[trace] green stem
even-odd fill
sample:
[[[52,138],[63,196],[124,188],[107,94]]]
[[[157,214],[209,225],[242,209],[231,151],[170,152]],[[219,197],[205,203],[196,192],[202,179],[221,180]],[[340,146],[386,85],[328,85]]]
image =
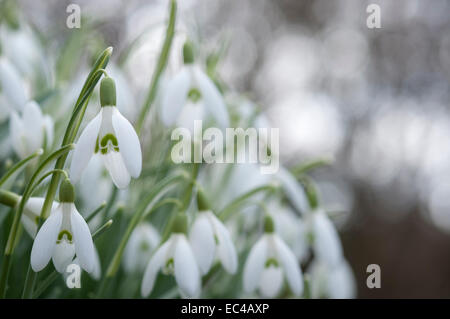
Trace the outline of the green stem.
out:
[[[63,145],[70,143],[74,141],[83,117],[88,104],[89,99],[102,74],[100,70],[104,69],[107,65],[112,52],[112,47],[109,47],[104,50],[96,61],[84,84],[79,96],[75,104],[73,113],[66,129],[62,144]],[[56,194],[59,181],[59,176],[53,175],[48,189],[41,213],[41,217],[45,218],[49,216],[53,201]],[[67,155],[58,159],[55,165],[55,169],[63,169],[67,156]],[[80,116],[77,115],[81,112]]]
[[[258,187],[257,187],[238,197],[232,202],[225,207],[219,214],[219,218],[223,221],[229,218],[229,216],[233,213],[237,211],[236,209],[244,202],[249,198],[256,194],[261,192],[272,191],[276,189],[276,186],[272,184],[267,184],[269,185],[265,185]]]
[[[176,13],[177,5],[175,0],[171,0],[170,9],[169,20],[168,25],[166,31],[166,36],[158,60],[155,72],[154,72],[147,97],[144,103],[137,121],[136,128],[137,133],[139,134],[145,121],[146,116],[156,96],[157,92],[159,79],[167,64],[168,59],[171,46],[174,34],[176,17]]]
[[[20,200],[20,196],[12,192],[0,189],[0,203],[7,206],[12,207],[14,207]]]
[[[332,159],[322,158],[320,159],[316,159],[308,162],[302,163],[298,165],[291,169],[292,174],[295,176],[299,176],[309,171],[318,167],[329,165],[332,163]]]
[[[0,297],[4,298],[6,293],[6,287],[7,279],[9,272],[11,258],[7,258],[7,256],[11,256],[13,254],[16,241],[16,238],[20,224],[21,217],[26,203],[31,194],[32,189],[35,181],[43,169],[54,160],[59,158],[74,148],[74,144],[70,144],[63,147],[49,155],[39,166],[31,177],[29,182],[26,187],[23,195],[17,208],[14,216],[13,223],[10,230],[4,254],[3,262],[2,267],[0,274]]]
[[[89,214],[85,220],[86,220],[86,223],[89,223],[104,207],[105,209],[106,203],[107,202],[103,202],[103,203],[90,214]]]
[[[4,174],[0,180],[0,187],[17,171],[26,164],[34,158],[43,154],[43,150],[41,149],[38,150],[29,156],[22,160],[17,163],[12,167]]]

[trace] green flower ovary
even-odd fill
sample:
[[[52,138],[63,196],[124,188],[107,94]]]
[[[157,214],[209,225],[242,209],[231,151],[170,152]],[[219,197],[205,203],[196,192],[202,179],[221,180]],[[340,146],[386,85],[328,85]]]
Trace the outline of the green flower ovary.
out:
[[[102,137],[101,141],[99,143],[99,137],[97,137],[97,139],[95,149],[95,153],[96,153],[100,150],[101,154],[105,155],[109,153],[111,146],[114,151],[119,152],[119,148],[117,139],[113,134],[109,133]]]
[[[278,261],[274,258],[271,258],[267,259],[265,264],[265,268],[267,268],[271,266],[277,267],[279,266]]]
[[[58,244],[63,240],[64,236],[65,236],[68,242],[71,243],[72,243],[72,234],[67,230],[62,230],[58,235],[58,237],[56,243]]]
[[[195,88],[192,88],[188,93],[188,97],[191,101],[195,103],[199,101],[200,100],[202,96],[199,90]]]

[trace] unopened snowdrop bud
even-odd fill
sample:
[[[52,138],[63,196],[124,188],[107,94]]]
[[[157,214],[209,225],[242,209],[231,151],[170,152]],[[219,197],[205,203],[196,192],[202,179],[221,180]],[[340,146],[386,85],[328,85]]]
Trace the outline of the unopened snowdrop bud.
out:
[[[342,261],[343,257],[342,245],[337,230],[329,218],[323,210],[320,209],[313,212],[310,217],[311,234],[312,246],[316,257],[322,262],[324,262],[330,266],[334,266],[338,264]]]
[[[36,272],[41,271],[48,263],[51,258],[57,271],[64,272],[68,264],[71,263],[76,255],[80,266],[89,273],[94,270],[96,260],[95,251],[91,234],[88,225],[79,213],[74,204],[75,195],[73,186],[69,180],[65,179],[61,184],[60,189],[60,198],[61,202],[42,226],[37,234],[32,247],[31,256],[31,263],[32,269]]]
[[[231,238],[229,231],[211,210],[203,191],[199,190],[197,197],[197,203],[199,212],[190,232],[189,239],[201,270],[203,274],[208,273],[216,257],[222,264],[227,272],[234,274],[237,269],[237,255],[236,250]]]
[[[44,146],[45,142],[48,145],[52,143],[53,137],[53,121],[48,115],[43,115],[38,104],[34,101],[31,101],[26,104],[21,117],[14,111],[12,112],[10,122],[10,134],[12,146],[15,151],[20,158],[25,158]]]
[[[151,258],[147,266],[144,276],[141,288],[141,294],[145,297],[149,295],[153,289],[157,274],[161,270],[167,274],[173,274],[183,296],[192,297],[197,297],[200,293],[201,283],[200,272],[190,244],[187,239],[185,234],[187,230],[187,216],[183,213],[179,213],[176,217],[172,228],[172,232],[168,240],[162,244]]]
[[[278,295],[282,287],[284,276],[293,294],[297,296],[301,296],[303,289],[303,282],[301,270],[293,253],[280,237],[274,233],[274,226],[272,218],[266,216],[264,225],[265,233],[252,248],[245,263],[243,277],[244,285],[244,289],[247,293],[251,293],[257,288],[264,297],[274,298]]]
[[[82,173],[88,164],[92,156],[96,155],[100,156],[113,181],[117,187],[122,189],[127,187],[132,177],[136,178],[139,177],[142,167],[142,154],[139,139],[133,127],[127,119],[123,117],[116,107],[116,94],[115,85],[113,79],[109,77],[105,77],[101,82],[100,91],[100,99],[102,108],[97,116],[90,121],[80,136],[72,158],[70,173],[72,180],[76,182],[80,179]]]

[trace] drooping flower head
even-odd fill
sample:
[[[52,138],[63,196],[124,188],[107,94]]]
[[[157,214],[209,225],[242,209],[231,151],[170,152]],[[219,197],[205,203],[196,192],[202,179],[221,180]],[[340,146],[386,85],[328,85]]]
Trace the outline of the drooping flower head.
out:
[[[293,294],[297,296],[301,296],[303,289],[303,283],[302,274],[300,267],[294,254],[279,236],[274,233],[274,226],[272,218],[266,215],[265,224],[265,233],[256,243],[251,250],[244,266],[243,280],[244,282],[244,290],[249,293],[253,292],[257,287],[263,296],[272,298],[277,296],[281,289],[285,278]]]
[[[43,115],[39,106],[35,101],[30,101],[25,106],[21,117],[14,111],[12,112],[10,122],[10,134],[12,147],[20,158],[24,158],[30,155],[40,148],[41,148],[51,145],[53,138],[53,121],[49,115]]]
[[[94,117],[86,127],[80,136],[72,158],[70,171],[71,177],[74,181],[78,181],[83,171],[88,164],[92,156],[100,156],[113,181],[118,188],[126,188],[130,181],[131,177],[137,178],[140,174],[142,166],[142,154],[139,139],[133,127],[128,120],[121,115],[116,106],[116,92],[114,80],[109,77],[104,77],[101,83],[100,90],[100,99],[102,107],[98,115]]]
[[[197,297],[200,292],[200,272],[190,244],[186,237],[187,227],[187,216],[183,213],[179,213],[175,218],[171,234],[168,240],[161,245],[151,258],[146,269],[142,283],[141,290],[141,294],[145,297],[149,295],[153,289],[157,275],[161,269],[166,274],[173,274],[183,296],[192,297]]]
[[[237,253],[228,230],[211,210],[203,192],[199,189],[197,199],[197,203],[199,211],[196,219],[192,226],[190,233],[189,239],[201,270],[203,274],[208,273],[216,256],[220,260],[226,271],[233,274],[237,271]]]
[[[60,190],[60,203],[50,216],[44,223],[37,234],[32,247],[31,256],[31,263],[32,269],[36,272],[41,271],[48,263],[51,258],[57,271],[64,272],[66,268],[73,260],[76,254],[79,265],[89,273],[94,271],[96,261],[95,250],[90,230],[87,224],[76,208],[74,204],[75,195],[73,186],[67,178],[61,183]]]
[[[213,81],[206,75],[198,65],[194,64],[194,54],[192,46],[189,42],[186,42],[183,48],[184,66],[174,78],[170,80],[164,93],[162,98],[161,113],[163,123],[167,126],[171,126],[175,124],[192,130],[194,120],[203,120],[210,116],[223,128],[229,127],[229,118],[223,98]]]

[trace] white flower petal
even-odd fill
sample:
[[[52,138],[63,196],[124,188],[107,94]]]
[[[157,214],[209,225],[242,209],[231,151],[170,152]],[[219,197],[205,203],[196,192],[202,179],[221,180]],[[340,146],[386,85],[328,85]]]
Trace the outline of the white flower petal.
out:
[[[86,167],[94,152],[97,139],[101,124],[102,118],[102,109],[97,115],[90,121],[81,134],[79,138],[73,154],[72,159],[70,170],[70,177],[73,182],[77,182],[80,178],[83,171]]]
[[[185,67],[172,79],[168,83],[162,98],[161,109],[161,118],[163,122],[166,126],[172,126],[176,121],[182,109],[186,103],[187,97],[188,92],[192,82],[191,77],[190,70]]]
[[[15,111],[12,111],[10,118],[10,122],[9,129],[12,146],[14,150],[21,158],[25,158],[27,152],[24,137],[25,134],[23,121]]]
[[[23,113],[23,122],[27,140],[28,150],[30,154],[39,148],[42,147],[45,127],[44,126],[44,119],[40,108],[38,104],[34,101],[29,101],[25,106]]]
[[[218,244],[217,248],[218,252],[218,256],[227,272],[234,274],[237,270],[237,255],[235,247],[233,243],[229,232],[227,228],[223,224],[214,214],[210,212],[210,217],[216,230],[218,239]]]
[[[303,293],[303,282],[302,273],[300,267],[294,254],[289,248],[279,237],[275,235],[274,240],[278,254],[279,260],[280,260],[286,276],[287,280],[292,292],[296,295],[299,296]]]
[[[119,148],[126,166],[130,175],[135,178],[139,177],[142,167],[142,153],[139,139],[133,127],[127,119],[121,115],[117,108],[114,108],[112,115],[112,125],[114,129],[118,142]]]
[[[351,268],[347,261],[343,260],[337,267],[330,271],[328,278],[328,294],[330,298],[337,299],[346,299],[355,298],[356,292],[356,284],[352,269]]]
[[[215,85],[209,77],[199,68],[195,66],[192,70],[194,75],[196,84],[197,84],[203,100],[205,107],[214,118],[221,127],[225,128],[229,127],[229,117],[227,109],[223,98],[219,91]]]
[[[8,60],[4,58],[0,58],[0,84],[3,92],[6,97],[10,103],[14,106],[16,110],[22,110],[27,100],[25,86],[22,79],[17,71],[14,67]]]
[[[71,218],[71,224],[73,235],[73,239],[75,246],[76,254],[79,260],[81,267],[90,273],[94,270],[95,258],[95,249],[93,243],[92,236],[90,232],[89,228],[86,222],[76,209],[73,203],[69,205],[72,205]]]
[[[131,177],[126,167],[122,156],[120,152],[117,152],[112,150],[105,154],[100,155],[114,183],[117,187],[121,189],[125,188],[129,185]]]
[[[59,272],[64,274],[66,271],[67,266],[71,263],[75,255],[75,247],[73,243],[69,243],[65,240],[63,240],[58,244],[56,244],[53,254],[52,259],[54,265],[56,270]]]
[[[343,253],[341,243],[337,231],[332,223],[323,211],[319,211],[312,214],[312,223],[314,235],[313,245],[314,251],[318,259],[326,263],[331,266],[335,266],[341,261]]]
[[[200,273],[194,255],[190,246],[185,236],[183,235],[178,235],[179,237],[175,248],[174,259],[174,266],[175,278],[178,285],[185,295],[189,297],[195,297],[198,293],[200,289]]]
[[[258,241],[251,250],[244,266],[243,278],[244,286],[244,290],[249,293],[253,291],[258,285],[261,275],[262,271],[264,270],[267,254],[267,245],[266,236],[262,236]]]
[[[205,213],[199,213],[197,218],[193,224],[190,232],[189,239],[195,256],[202,274],[206,274],[210,269],[214,260],[215,254],[215,243],[214,234],[208,219]]]
[[[57,238],[59,233],[62,221],[62,209],[61,204],[53,214],[52,213],[44,223],[37,234],[32,247],[31,256],[31,265],[33,270],[37,272],[43,269],[48,263],[53,254],[56,243]]]
[[[54,137],[54,123],[52,118],[48,115],[44,115],[44,127],[46,140],[47,146],[48,147],[52,145]]]
[[[292,174],[285,169],[281,167],[280,168],[277,174],[277,178],[281,181],[282,186],[286,193],[286,195],[293,205],[300,213],[304,214],[310,211],[309,204],[305,193],[303,189],[297,181],[292,175]]]
[[[37,220],[38,216],[40,216],[45,199],[46,198],[40,197],[30,197],[25,205],[23,214],[21,219],[24,226],[29,235],[34,238],[36,234],[37,228]],[[57,203],[53,201],[52,208],[52,213],[57,208]]]
[[[142,283],[141,290],[141,295],[144,297],[148,296],[151,292],[153,288],[157,275],[159,271],[164,265],[166,261],[167,253],[172,242],[171,243],[172,238],[160,246],[160,247],[151,258],[149,262],[145,271]]]
[[[272,265],[267,268],[265,268],[262,272],[260,281],[259,286],[260,291],[263,297],[269,298],[273,298],[277,296],[282,286],[283,282],[283,272],[281,268]]]
[[[93,270],[91,273],[92,278],[93,278],[96,280],[100,280],[101,276],[101,267],[100,260],[97,249],[94,247],[95,248],[94,251],[95,254]]]

